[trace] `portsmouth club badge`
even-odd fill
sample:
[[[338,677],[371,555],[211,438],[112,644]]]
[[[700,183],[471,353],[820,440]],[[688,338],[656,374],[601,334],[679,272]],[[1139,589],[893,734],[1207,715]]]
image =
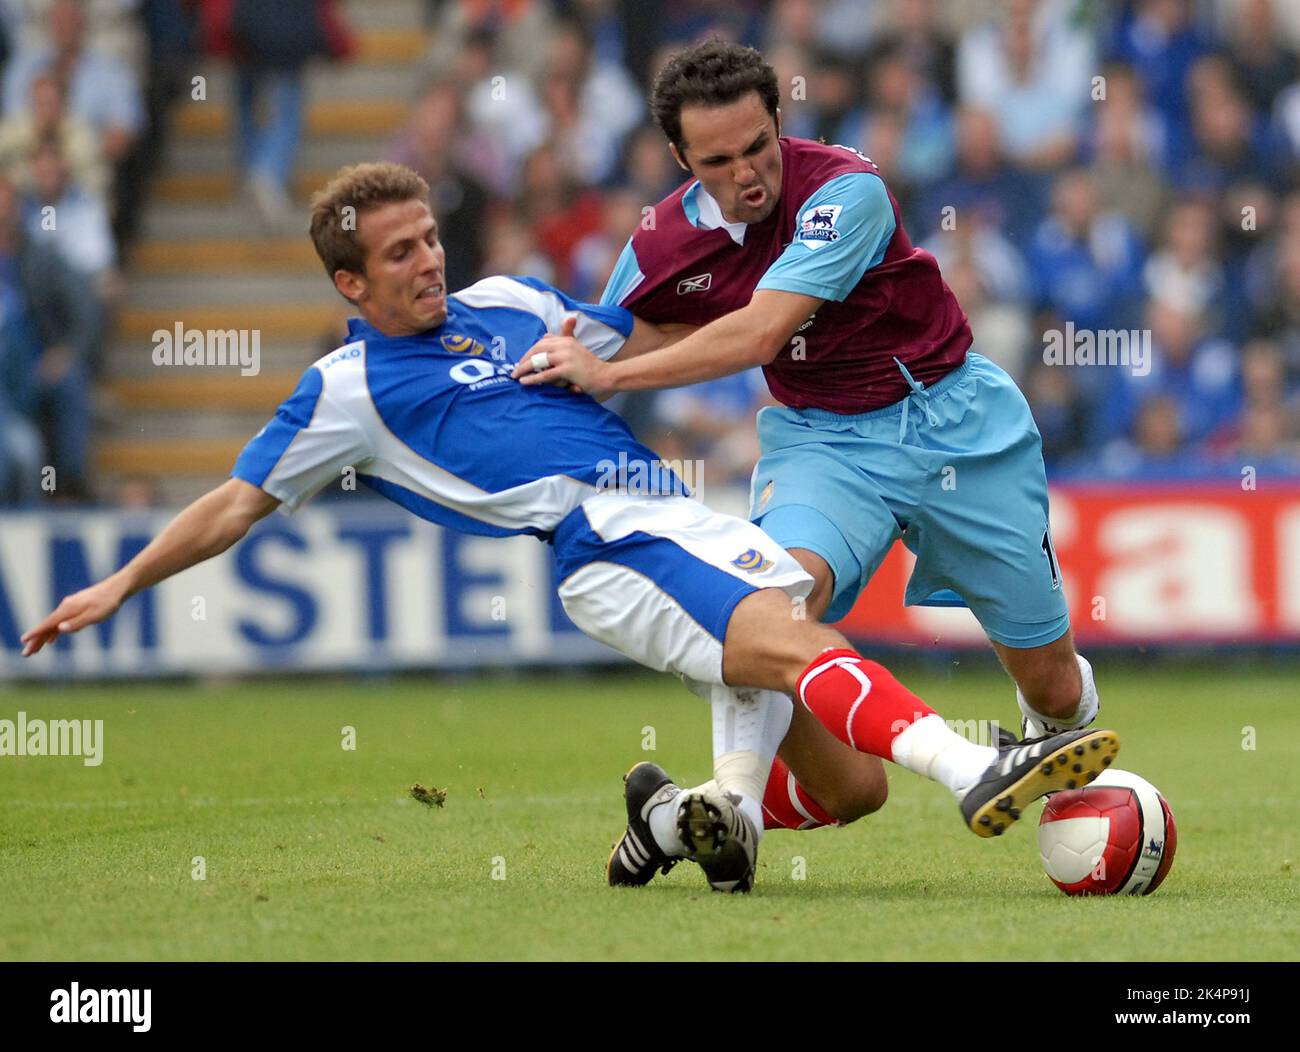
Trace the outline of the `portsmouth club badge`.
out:
[[[444,349],[452,353],[479,356],[485,353],[486,349],[484,344],[467,335],[455,334],[446,334],[441,337],[440,341]]]
[[[755,549],[748,549],[731,562],[732,565],[748,573],[753,574],[760,573],[770,568],[773,564],[772,560],[768,559],[759,551]]]
[[[800,227],[797,239],[812,248],[816,248],[839,239],[841,233],[836,228],[843,206],[836,204],[826,204],[806,209],[801,216]]]

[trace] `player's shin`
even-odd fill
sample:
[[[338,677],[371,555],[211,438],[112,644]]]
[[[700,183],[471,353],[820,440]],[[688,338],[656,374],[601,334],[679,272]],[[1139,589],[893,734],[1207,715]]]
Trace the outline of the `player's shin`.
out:
[[[976,745],[953,731],[932,708],[902,685],[886,668],[846,648],[823,651],[805,669],[798,679],[798,697],[837,738],[859,751],[871,753],[944,785],[956,793],[978,780],[997,754],[992,747]]]

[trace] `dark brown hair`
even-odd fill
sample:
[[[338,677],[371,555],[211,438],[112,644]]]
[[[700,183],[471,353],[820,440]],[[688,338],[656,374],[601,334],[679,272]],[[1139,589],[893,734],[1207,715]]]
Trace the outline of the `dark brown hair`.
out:
[[[674,54],[655,79],[650,102],[655,120],[668,139],[681,151],[685,149],[681,129],[681,109],[687,105],[721,106],[734,102],[752,91],[757,92],[768,113],[775,117],[779,103],[779,87],[775,71],[756,49],[714,38]]]

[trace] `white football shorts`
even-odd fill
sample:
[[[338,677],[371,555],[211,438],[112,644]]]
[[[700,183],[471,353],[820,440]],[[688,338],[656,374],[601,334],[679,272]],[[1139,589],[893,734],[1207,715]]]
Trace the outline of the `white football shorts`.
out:
[[[703,683],[722,684],[722,647],[731,614],[742,599],[761,588],[779,588],[794,600],[808,596],[814,582],[794,558],[752,522],[712,512],[697,500],[682,496],[640,496],[610,489],[588,498],[559,524],[553,536],[560,579],[559,594],[566,613],[584,633],[650,668],[677,673]]]

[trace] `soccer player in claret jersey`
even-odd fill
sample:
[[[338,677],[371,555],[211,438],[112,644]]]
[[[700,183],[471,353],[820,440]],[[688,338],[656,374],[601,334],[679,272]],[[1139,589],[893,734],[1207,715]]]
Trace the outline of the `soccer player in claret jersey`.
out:
[[[1047,489],[1039,434],[1022,393],[1000,368],[974,352],[968,322],[929,253],[912,245],[878,167],[852,148],[781,137],[777,77],[758,51],[710,40],[671,58],[654,83],[651,105],[677,163],[694,177],[661,202],[629,240],[602,298],[652,322],[681,322],[704,326],[674,344],[627,361],[600,362],[575,341],[552,337],[539,344],[549,368],[535,373],[527,360],[518,371],[524,383],[568,383],[594,394],[682,386],[760,366],[780,406],[761,409],[757,424],[762,454],[753,475],[750,516],[815,578],[807,612],[830,622],[843,618],[898,537],[918,556],[906,593],[907,604],[970,606],[1015,684],[1026,740],[1092,723],[1100,706],[1089,663],[1076,653],[1049,530]],[[790,779],[789,819],[805,827],[831,816]],[[814,706],[815,714],[844,742],[855,740],[839,712]],[[786,780],[778,759],[772,783]]]
[[[230,479],[182,511],[139,555],[110,577],[69,597],[22,637],[28,656],[60,637],[111,616],[129,596],[230,547],[275,507],[291,513],[348,467],[368,486],[422,518],[459,530],[494,536],[530,534],[555,547],[563,606],[580,629],[649,667],[678,673],[714,706],[715,780],[682,792],[625,840],[611,865],[650,872],[677,856],[696,860],[716,890],[749,890],[763,824],[761,803],[774,754],[791,733],[804,744],[796,763],[809,779],[839,770],[841,746],[786,695],[848,712],[858,747],[939,781],[954,792],[967,826],[985,837],[1000,832],[1029,800],[1101,772],[1119,747],[1111,732],[1079,732],[1052,739],[1035,750],[1000,751],[968,742],[878,666],[854,652],[834,629],[791,619],[791,598],[805,595],[813,582],[793,559],[751,522],[714,514],[692,498],[617,416],[592,399],[555,388],[524,386],[511,378],[512,369],[546,332],[573,335],[611,359],[659,348],[668,337],[620,308],[577,303],[536,279],[493,277],[448,297],[444,287],[445,259],[423,180],[408,168],[380,163],[345,169],[313,200],[312,240],[335,287],[362,315],[349,321],[349,341],[307,368],[297,388],[238,457]],[[656,492],[636,492],[631,480],[668,479]]]

